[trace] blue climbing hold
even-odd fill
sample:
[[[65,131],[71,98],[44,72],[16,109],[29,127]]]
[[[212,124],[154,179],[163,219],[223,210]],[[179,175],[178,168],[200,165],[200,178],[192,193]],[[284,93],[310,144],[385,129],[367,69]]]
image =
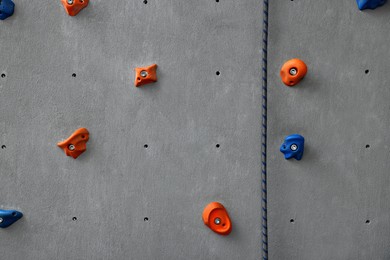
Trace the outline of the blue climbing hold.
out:
[[[360,10],[369,9],[374,9],[385,4],[387,0],[356,0],[358,7]]]
[[[0,0],[0,20],[4,20],[9,17],[13,15],[14,11],[15,5],[12,1],[13,0]]]
[[[304,149],[304,137],[298,134],[293,134],[286,137],[284,143],[281,145],[280,150],[284,155],[285,159],[289,159],[294,158],[297,160],[301,160],[303,155]]]
[[[21,212],[14,210],[1,210],[0,208],[0,228],[6,228],[8,227],[23,217],[23,214]]]

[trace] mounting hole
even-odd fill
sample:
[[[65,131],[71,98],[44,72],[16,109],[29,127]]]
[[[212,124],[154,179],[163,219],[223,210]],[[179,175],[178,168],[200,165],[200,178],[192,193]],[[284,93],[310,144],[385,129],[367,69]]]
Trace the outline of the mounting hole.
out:
[[[217,4],[219,1],[220,0],[216,0]]]
[[[75,78],[76,77],[76,73],[73,73],[72,76],[73,77]]]
[[[216,75],[219,76],[220,75],[220,71],[216,71]]]
[[[149,221],[149,219],[150,218],[146,217],[144,219],[145,223],[147,221]]]
[[[290,219],[290,223],[294,223],[296,221],[294,219]]]
[[[365,74],[369,74],[369,70],[367,68],[365,71]]]
[[[370,220],[366,220],[365,222],[366,224],[370,224]]]
[[[141,78],[138,77],[137,80],[140,81],[141,81]]]
[[[77,221],[77,217],[73,217],[72,219],[73,221]]]
[[[2,145],[1,148],[4,149],[6,148],[6,145]]]
[[[144,0],[143,3],[146,4],[149,2],[146,0]]]
[[[216,148],[220,148],[220,144],[216,144]]]
[[[148,148],[148,144],[146,144],[145,143],[144,148]]]
[[[370,148],[370,145],[368,144],[364,147],[369,148]]]
[[[3,78],[7,77],[6,76],[6,74],[2,73],[1,76]]]
[[[18,214],[16,212],[12,212],[12,216],[16,216]]]

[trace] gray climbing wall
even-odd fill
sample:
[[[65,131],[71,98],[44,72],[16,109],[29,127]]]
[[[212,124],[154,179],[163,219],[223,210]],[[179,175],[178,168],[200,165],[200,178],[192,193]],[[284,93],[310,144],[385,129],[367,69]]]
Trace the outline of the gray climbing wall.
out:
[[[215,0],[181,1],[159,0],[115,1],[91,0],[90,5],[75,17],[68,17],[59,1],[45,0],[39,1],[17,0],[15,15],[0,23],[0,73],[4,74],[0,79],[0,155],[0,207],[7,209],[20,209],[26,216],[8,229],[0,230],[0,259],[258,259],[261,253],[260,133],[261,97],[260,64],[262,5],[255,1]],[[225,205],[233,221],[233,231],[229,237],[219,236],[204,226],[201,217],[203,209],[210,201],[220,201]],[[87,151],[76,160],[66,156],[56,143],[66,138],[79,127],[87,127],[90,133]],[[134,88],[133,68],[158,63],[158,83],[140,88]]]
[[[269,258],[310,260],[333,259],[390,259],[390,173],[389,169],[390,153],[390,75],[390,33],[390,5],[362,12],[358,10],[355,0],[339,1],[286,0],[282,1],[271,1],[270,6],[268,117],[268,166]],[[285,61],[296,57],[305,61],[309,69],[307,76],[300,84],[292,88],[284,86],[279,77],[279,69]],[[299,133],[306,138],[305,153],[302,161],[286,161],[278,150],[285,136],[293,133]]]

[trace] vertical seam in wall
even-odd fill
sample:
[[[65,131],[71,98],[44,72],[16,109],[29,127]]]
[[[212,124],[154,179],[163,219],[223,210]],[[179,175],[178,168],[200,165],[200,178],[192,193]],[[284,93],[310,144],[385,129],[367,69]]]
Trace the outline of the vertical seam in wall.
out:
[[[268,260],[268,242],[267,219],[267,158],[266,154],[267,150],[267,54],[268,32],[268,0],[263,0],[263,21],[262,44],[262,127],[262,131],[261,166],[261,173],[262,205],[262,260]]]

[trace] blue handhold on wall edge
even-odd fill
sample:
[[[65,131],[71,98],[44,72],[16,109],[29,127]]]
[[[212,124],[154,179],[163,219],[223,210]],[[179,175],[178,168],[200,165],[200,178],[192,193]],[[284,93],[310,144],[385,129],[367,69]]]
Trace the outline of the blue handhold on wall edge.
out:
[[[21,212],[14,210],[4,210],[0,209],[0,228],[6,228],[10,226],[21,218],[23,217],[23,214]]]
[[[356,0],[358,7],[360,10],[369,9],[374,9],[385,4],[387,0]]]
[[[14,11],[15,5],[12,1],[13,0],[1,0],[0,3],[0,20],[4,20],[9,17],[13,15]]]
[[[281,145],[280,150],[284,155],[285,159],[289,159],[294,158],[297,160],[301,160],[303,156],[304,148],[304,137],[298,134],[293,134],[286,137],[284,143]]]

